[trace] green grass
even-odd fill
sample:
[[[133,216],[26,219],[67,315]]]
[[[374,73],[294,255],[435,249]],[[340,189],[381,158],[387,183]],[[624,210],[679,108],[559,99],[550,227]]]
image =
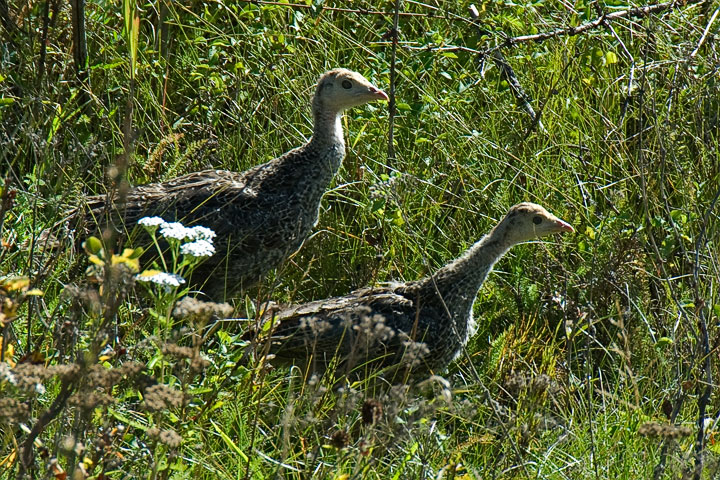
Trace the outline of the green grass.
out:
[[[717,378],[716,349],[720,310],[716,195],[720,186],[717,22],[692,58],[713,12],[712,4],[693,4],[578,35],[520,44],[502,50],[542,117],[545,132],[534,126],[489,57],[482,65],[468,49],[486,50],[508,36],[547,31],[597,18],[591,2],[544,2],[478,2],[485,37],[466,22],[468,2],[435,2],[439,10],[407,0],[403,12],[436,13],[436,17],[401,17],[393,163],[387,161],[388,108],[382,103],[355,109],[346,114],[347,159],[325,198],[320,223],[303,248],[252,297],[232,299],[237,315],[245,314],[255,299],[302,303],[383,281],[417,279],[453,259],[480,237],[515,203],[534,200],[575,226],[577,234],[517,247],[499,263],[479,294],[474,310],[481,328],[445,376],[450,383],[421,391],[374,391],[371,382],[354,384],[334,394],[332,377],[310,382],[300,370],[268,369],[241,348],[242,323],[228,322],[203,340],[194,334],[203,324],[170,320],[171,293],[157,298],[116,289],[106,277],[99,298],[65,291],[73,261],[69,254],[30,251],[31,240],[86,195],[108,191],[107,171],[124,155],[131,54],[123,9],[111,1],[86,5],[90,86],[74,82],[70,7],[63,2],[52,13],[44,72],[38,72],[44,2],[11,8],[10,15],[22,28],[0,47],[0,156],[5,186],[17,193],[3,217],[0,274],[26,276],[45,294],[26,298],[20,290],[2,293],[4,316],[17,305],[17,318],[2,320],[7,359],[18,363],[25,355],[48,367],[73,363],[118,368],[131,361],[143,363],[143,374],[188,395],[182,406],[146,409],[147,379],[129,374],[101,391],[115,397],[113,405],[82,409],[77,400],[66,403],[41,432],[33,452],[36,478],[53,478],[49,457],[70,473],[80,461],[91,478],[369,478],[652,478],[659,463],[658,478],[693,477],[699,400],[706,385],[701,323],[708,325],[712,379]],[[127,177],[132,184],[160,181],[209,166],[243,171],[304,142],[311,135],[309,101],[313,84],[322,72],[338,65],[357,70],[382,88],[389,88],[391,17],[241,2],[140,3],[136,73],[132,99],[132,148]],[[0,375],[0,397],[27,402],[24,417],[0,403],[0,478],[17,478],[17,448],[67,386],[88,396],[86,380],[44,374],[44,393],[12,384]],[[717,476],[716,426],[705,430],[703,479]],[[639,427],[651,421],[690,427],[692,436],[640,436]],[[188,359],[162,353],[166,343],[186,345],[210,361],[200,374]],[[377,396],[385,413],[375,425],[362,422],[362,402]],[[175,430],[183,440],[177,447],[148,434],[150,427]],[[391,11],[390,3],[355,2],[351,7]],[[720,405],[714,394],[705,408],[710,421]],[[337,431],[347,432],[344,449],[332,445]],[[604,2],[607,12],[626,9],[626,2]],[[347,7],[345,2],[324,2],[324,6]]]

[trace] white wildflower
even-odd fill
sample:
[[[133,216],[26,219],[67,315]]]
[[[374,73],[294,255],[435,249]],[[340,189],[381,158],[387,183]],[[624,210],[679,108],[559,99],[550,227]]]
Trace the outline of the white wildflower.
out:
[[[196,226],[187,229],[191,232],[188,237],[192,240],[203,240],[212,241],[213,238],[215,238],[216,234],[212,229],[202,226]]]
[[[3,362],[0,362],[0,379],[3,379],[16,386],[17,382],[16,377],[7,363]]]
[[[145,227],[154,227],[161,226],[166,224],[165,220],[160,217],[156,216],[150,217],[144,217],[138,220],[138,224]]]
[[[176,239],[179,240],[183,240],[191,236],[192,229],[190,229],[184,226],[179,222],[166,222],[161,226],[160,233],[163,237]]]
[[[211,242],[204,239],[200,239],[193,242],[184,244],[180,247],[180,253],[187,255],[190,255],[194,257],[205,257],[210,256],[215,253],[215,248]]]
[[[185,279],[178,274],[149,270],[135,276],[136,280],[143,282],[149,282],[171,287],[177,287],[185,283]]]

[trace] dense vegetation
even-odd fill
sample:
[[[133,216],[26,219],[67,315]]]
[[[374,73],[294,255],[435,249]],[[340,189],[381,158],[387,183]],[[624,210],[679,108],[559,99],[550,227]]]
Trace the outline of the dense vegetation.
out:
[[[637,12],[601,18],[639,6],[626,1],[477,1],[478,25],[471,23],[467,1],[400,1],[394,112],[381,103],[354,109],[346,114],[347,157],[333,187],[325,196],[320,224],[301,250],[261,288],[227,306],[175,304],[183,289],[165,290],[134,282],[135,252],[41,250],[37,236],[86,195],[116,189],[124,176],[132,185],[162,180],[210,166],[242,171],[304,142],[310,133],[309,98],[318,75],[337,65],[357,70],[388,92],[391,85],[394,2],[227,2],[95,2],[85,5],[86,46],[73,23],[73,9],[84,2],[0,2],[3,43],[0,49],[0,145],[2,180],[0,274],[0,477],[5,478],[432,478],[714,478],[720,469],[716,394],[720,269],[717,202],[720,191],[720,110],[717,6],[711,2],[672,2],[647,14]],[[445,376],[413,389],[372,390],[362,381],[335,388],[333,376],[307,378],[304,371],[271,368],[238,340],[248,323],[229,320],[207,326],[210,314],[251,318],[266,300],[301,303],[384,281],[418,279],[461,253],[519,201],[535,201],[575,226],[577,234],[517,247],[498,264],[475,303],[480,330]],[[538,116],[531,116],[494,53],[501,52]],[[566,29],[536,42],[508,38]],[[388,157],[388,122],[393,121],[394,157]],[[90,253],[95,269],[82,270]]]

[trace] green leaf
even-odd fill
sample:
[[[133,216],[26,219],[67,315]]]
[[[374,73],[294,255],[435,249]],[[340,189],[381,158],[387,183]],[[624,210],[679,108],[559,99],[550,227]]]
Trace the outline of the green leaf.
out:
[[[596,236],[595,230],[592,227],[588,226],[587,226],[585,230],[585,235],[592,240],[594,240]]]
[[[91,236],[86,239],[86,240],[83,244],[83,246],[87,252],[91,254],[96,255],[102,250],[102,243],[97,237]]]
[[[687,222],[687,216],[683,211],[679,210],[674,210],[670,212],[670,217],[677,223],[683,224]]]
[[[235,443],[212,419],[210,421],[216,431],[220,436],[226,444],[228,446],[238,454],[247,463],[249,460],[247,456]]]

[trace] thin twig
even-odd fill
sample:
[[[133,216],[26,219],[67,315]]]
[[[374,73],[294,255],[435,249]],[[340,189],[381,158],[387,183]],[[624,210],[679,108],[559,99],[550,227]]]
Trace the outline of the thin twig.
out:
[[[50,19],[50,0],[46,0],[43,7],[42,25],[42,29],[40,45],[40,49],[37,72],[38,82],[41,82],[44,75],[46,54],[47,50],[47,42]]]
[[[16,41],[16,37],[19,29],[15,23],[10,16],[7,0],[0,0],[0,25],[2,25],[3,29],[6,33],[6,38],[9,44],[12,45],[13,49],[17,49],[18,45]]]
[[[532,97],[525,91],[511,66],[499,49],[495,49],[490,52],[490,56],[495,64],[501,72],[502,77],[507,81],[514,96],[527,112],[531,119],[531,128],[536,124],[544,134],[546,131],[538,113],[536,113],[532,105]],[[469,7],[469,12],[471,17],[474,22],[479,19],[479,14],[475,6],[471,4]],[[473,23],[478,31],[478,36],[480,36],[485,32],[480,27],[478,23]]]
[[[600,27],[606,22],[623,18],[640,18],[663,11],[706,2],[708,0],[676,0],[656,4],[652,4],[614,12],[604,15],[576,27],[566,27],[531,35],[525,35],[507,38],[501,46],[509,46],[529,42],[541,42],[548,39],[564,36],[573,36]],[[471,20],[450,12],[443,12],[443,14],[410,12],[401,12],[398,16],[405,17],[430,18],[439,18],[450,21],[472,24]],[[318,8],[322,11],[356,14],[360,15],[372,15],[389,16],[395,14],[384,11],[323,6]],[[239,0],[243,3],[248,3],[258,5],[271,5],[289,8],[308,10],[315,8],[311,5],[268,0]],[[443,11],[436,7],[414,1],[410,3],[434,11]]]
[[[344,13],[349,13],[363,15],[370,15],[389,16],[395,14],[384,11],[363,9],[359,8],[355,9],[351,8],[335,7],[322,6],[317,9],[324,11]],[[300,9],[313,9],[314,5],[291,3],[287,3],[279,1],[263,0],[239,0],[243,3],[249,3],[257,5],[271,5],[289,8]],[[434,18],[439,18],[447,20],[452,20],[467,23],[467,20],[459,16],[450,14],[442,14],[409,12],[402,12],[398,16],[407,17]],[[438,8],[416,2],[412,3],[437,12]]]
[[[693,353],[692,362],[685,362],[676,345],[675,350],[675,363],[676,383],[675,392],[672,399],[672,408],[669,418],[669,423],[674,424],[689,395],[683,387],[683,382],[689,378],[698,352]],[[652,231],[648,231],[646,236],[656,259],[660,259],[657,263],[653,262],[656,270],[660,272],[679,314],[686,325],[692,325],[692,321],[671,280],[657,242]],[[646,171],[656,171],[656,167],[650,170],[645,160],[644,134],[646,128],[643,122],[637,135],[638,139],[637,154],[640,176],[639,175],[645,223],[650,226],[652,217],[650,210],[648,196],[648,181],[646,177]],[[638,116],[641,120],[646,117],[645,110],[645,95],[649,88],[647,75],[648,57],[649,49],[646,44],[643,55],[638,102]],[[675,443],[670,439],[665,439],[659,455],[659,460],[653,470],[653,480],[661,479],[666,467],[669,449]],[[665,183],[664,178],[664,167],[661,167],[660,172],[661,177],[657,183],[661,188],[661,195],[665,201],[666,209],[670,209],[662,187]],[[654,117],[654,110],[650,115]],[[661,160],[665,156],[661,154]],[[698,342],[702,341],[698,336]],[[661,152],[667,150],[662,148]]]
[[[399,24],[400,8],[401,0],[395,0],[393,23],[391,34],[392,42],[391,50],[390,73],[390,83],[388,108],[389,112],[388,139],[388,167],[392,167],[395,162],[394,137],[394,120],[396,112],[396,101],[395,94],[397,73],[396,75],[396,62],[399,31],[398,32]]]
[[[26,470],[31,467],[32,461],[32,456],[35,439],[42,433],[50,422],[57,417],[64,407],[68,399],[74,391],[74,383],[70,381],[65,381],[62,385],[61,389],[49,409],[42,414],[33,427],[20,448],[20,458],[17,479],[20,480],[25,478]]]
[[[697,46],[690,55],[690,58],[694,58],[703,44],[712,25],[720,12],[720,7],[715,9],[715,10],[711,18],[706,26],[700,39]]]
[[[0,238],[2,238],[2,230],[3,230],[5,214],[9,211],[12,206],[13,205],[16,193],[15,189],[12,186],[13,178],[8,175],[5,179],[2,189],[0,189],[2,193],[0,196]]]
[[[693,285],[695,293],[695,301],[698,311],[698,326],[700,336],[703,359],[703,368],[705,376],[705,387],[698,397],[698,418],[697,423],[698,429],[695,442],[695,464],[694,479],[699,480],[703,469],[705,437],[704,432],[705,413],[711,397],[713,384],[709,337],[705,312],[706,308],[704,300],[700,297],[699,286],[700,278],[699,274],[700,266],[700,250],[706,248],[706,233],[711,213],[714,209],[720,196],[719,188],[706,211],[703,220],[703,225],[695,245],[695,250],[693,276]]]
[[[88,93],[89,80],[88,63],[87,43],[85,23],[85,0],[71,0],[72,19],[73,53],[77,80],[79,84],[79,91],[78,102],[83,107],[89,104],[90,99]]]

